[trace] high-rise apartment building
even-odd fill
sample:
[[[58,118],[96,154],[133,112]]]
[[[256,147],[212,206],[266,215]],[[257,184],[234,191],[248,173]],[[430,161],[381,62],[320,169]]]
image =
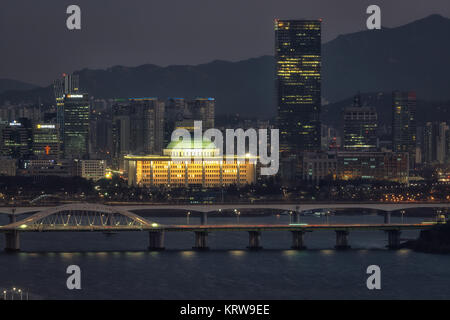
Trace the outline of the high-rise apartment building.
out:
[[[392,120],[392,136],[393,152],[408,152],[410,164],[410,168],[414,168],[416,160],[417,127],[416,126],[416,94],[413,92],[401,92],[397,91],[393,93]]]
[[[164,143],[166,144],[170,143],[172,132],[178,128],[183,128],[192,131],[194,128],[194,121],[202,121],[202,130],[204,131],[211,128],[214,128],[215,110],[215,98],[197,98],[193,99],[175,98],[169,98],[166,103],[164,124]]]
[[[363,106],[361,105],[360,98],[357,96],[352,107],[348,107],[344,109],[343,116],[344,147],[345,151],[376,151],[378,147],[378,138],[377,134],[378,124],[378,115],[375,108]]]
[[[113,106],[112,127],[113,143],[113,166],[116,168],[123,168],[123,157],[127,154],[131,153],[136,154],[161,154],[164,143],[164,123],[165,103],[157,98],[135,98],[131,99],[120,99],[116,100]]]
[[[422,162],[429,165],[436,164],[442,164],[446,163],[449,158],[449,140],[450,132],[448,124],[445,122],[427,122],[423,128],[422,147]]]
[[[130,147],[133,152],[139,154],[158,154],[162,151],[164,140],[163,142],[164,122],[164,112],[165,106],[164,102],[156,98],[134,98],[130,100],[130,126],[131,134]]]
[[[321,127],[320,122],[321,100],[321,20],[275,20],[275,48],[277,101],[278,115],[277,120],[280,131],[280,151],[289,154],[295,154],[306,151],[318,151],[321,147]]]

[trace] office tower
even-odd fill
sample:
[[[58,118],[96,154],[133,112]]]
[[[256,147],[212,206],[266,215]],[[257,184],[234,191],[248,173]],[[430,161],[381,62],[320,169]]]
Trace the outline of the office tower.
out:
[[[32,155],[32,130],[31,121],[26,118],[22,118],[11,122],[2,128],[2,143],[1,150],[2,156],[10,157],[16,159],[29,159]]]
[[[88,94],[65,94],[62,105],[58,106],[58,124],[60,127],[60,132],[62,139],[64,157],[68,159],[87,159],[89,156],[89,134],[90,104]]]
[[[416,120],[416,94],[413,92],[401,92],[397,91],[393,93],[392,120],[392,134],[393,152],[408,152],[410,164],[410,168],[414,168],[415,164],[416,150],[416,137],[417,133]]]
[[[54,81],[53,86],[55,98],[55,99],[60,105],[63,101],[63,99],[66,94],[77,93],[79,90],[79,75],[67,74],[63,73],[61,78]]]
[[[359,95],[355,97],[353,106],[344,108],[343,117],[344,147],[345,151],[376,151],[378,147],[378,139],[377,135],[378,121],[378,116],[375,108],[362,106]]]
[[[321,109],[321,20],[275,20],[275,46],[277,101],[278,115],[277,121],[280,132],[280,151],[288,155],[306,151],[319,151],[321,143],[320,113]]]
[[[60,155],[60,144],[59,129],[56,124],[48,123],[39,123],[33,126],[33,139],[32,146],[33,154],[34,158],[39,159],[59,159]]]

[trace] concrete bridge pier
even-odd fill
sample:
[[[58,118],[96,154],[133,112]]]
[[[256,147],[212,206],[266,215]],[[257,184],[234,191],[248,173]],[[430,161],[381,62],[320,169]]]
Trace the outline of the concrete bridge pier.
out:
[[[398,249],[400,246],[400,237],[401,231],[399,230],[387,230],[388,238],[388,248],[391,249]]]
[[[348,238],[349,232],[346,230],[336,230],[336,244],[335,248],[339,250],[349,249],[350,247],[348,243]]]
[[[293,223],[297,223],[296,224],[300,223],[300,212],[296,211],[293,214]]]
[[[207,242],[208,232],[206,231],[195,231],[195,245],[193,248],[193,249],[198,250],[208,250]]]
[[[258,250],[263,248],[260,246],[261,236],[261,232],[259,231],[249,231],[249,244],[248,249],[253,250]]]
[[[207,225],[207,212],[202,212],[200,217],[201,223],[201,225]]]
[[[5,251],[8,252],[16,252],[20,251],[20,241],[19,232],[15,231],[5,232]]]
[[[390,224],[391,222],[391,212],[387,212],[389,211],[385,212],[384,217],[384,223],[386,224]]]
[[[15,216],[14,212],[11,214],[9,214],[9,223],[11,224],[16,222],[16,214]]]
[[[301,250],[306,249],[306,246],[304,244],[304,238],[305,232],[303,231],[291,231],[292,233],[292,246],[291,248],[295,250]]]
[[[149,234],[149,243],[148,250],[153,251],[160,251],[164,250],[164,231],[150,231]]]

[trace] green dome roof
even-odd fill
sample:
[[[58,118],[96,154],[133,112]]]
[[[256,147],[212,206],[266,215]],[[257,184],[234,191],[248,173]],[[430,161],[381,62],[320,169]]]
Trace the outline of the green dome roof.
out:
[[[205,139],[203,140],[196,139],[196,140],[192,139],[184,141],[184,140],[175,141],[171,141],[168,145],[166,149],[217,149],[217,148],[214,143],[210,141]]]

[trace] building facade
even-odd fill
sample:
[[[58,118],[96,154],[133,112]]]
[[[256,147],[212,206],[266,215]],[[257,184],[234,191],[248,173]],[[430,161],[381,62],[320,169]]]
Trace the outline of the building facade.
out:
[[[76,173],[76,175],[89,180],[97,181],[101,179],[105,178],[107,165],[105,160],[76,160],[74,164]]]
[[[60,130],[60,134],[62,138],[63,152],[65,158],[70,159],[87,159],[89,156],[90,107],[89,98],[87,94],[65,94],[62,105],[58,106],[57,112],[58,114],[58,123]]]
[[[39,123],[33,126],[33,140],[32,145],[33,153],[33,157],[37,159],[59,159],[61,154],[60,153],[60,144],[59,129],[56,124],[46,123]]]
[[[2,138],[1,152],[2,156],[10,157],[16,159],[30,159],[32,155],[32,128],[31,121],[25,118],[21,118],[16,121],[15,120],[2,126],[1,138]]]
[[[363,151],[376,151],[378,147],[378,137],[377,133],[378,125],[378,115],[375,108],[369,107],[362,107],[360,103],[351,107],[344,108],[343,117],[344,148],[347,151],[354,151],[358,152]],[[359,101],[359,99],[355,99],[355,104]]]
[[[392,136],[393,152],[407,152],[409,155],[410,167],[414,168],[416,161],[417,132],[416,117],[416,105],[417,105],[415,92],[401,92],[397,91],[393,93],[392,120]]]
[[[408,183],[409,179],[409,154],[405,152],[404,153],[392,152],[337,152],[337,179],[342,180],[351,180],[355,179],[372,180],[381,180],[392,181],[402,183]]]
[[[125,156],[127,167],[129,185],[138,186],[159,186],[186,187],[190,186],[219,187],[234,184],[250,184],[256,182],[256,157],[251,156],[239,157],[235,157],[230,161],[226,161],[223,157],[219,155],[219,150],[212,142],[204,141],[197,142],[193,141],[186,142],[180,141],[170,143],[161,156],[153,155],[142,156],[136,155],[129,155]]]
[[[319,151],[321,147],[321,127],[320,123],[321,101],[321,20],[275,20],[275,46],[277,103],[278,113],[277,120],[280,131],[280,149],[281,153],[294,154],[306,151]]]

